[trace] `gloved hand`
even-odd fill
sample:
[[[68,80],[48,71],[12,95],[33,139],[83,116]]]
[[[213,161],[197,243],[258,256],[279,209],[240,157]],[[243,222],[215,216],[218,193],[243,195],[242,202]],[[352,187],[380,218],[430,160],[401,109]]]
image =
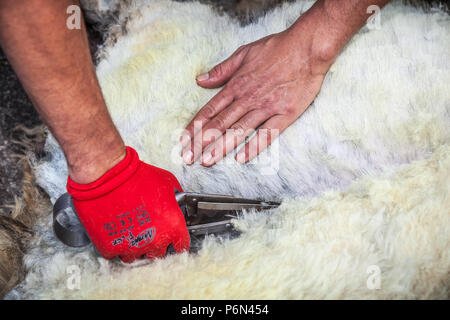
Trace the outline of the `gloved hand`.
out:
[[[176,201],[174,190],[183,191],[174,175],[167,171],[147,164],[139,160],[137,152],[130,147],[126,147],[126,157],[113,168],[96,181],[89,184],[79,184],[68,178],[67,189],[73,200],[76,211],[80,220],[96,248],[104,258],[109,259],[119,256],[124,262],[130,262],[144,255],[149,258],[164,257],[170,244],[177,253],[189,249],[190,243],[189,235],[183,214]]]

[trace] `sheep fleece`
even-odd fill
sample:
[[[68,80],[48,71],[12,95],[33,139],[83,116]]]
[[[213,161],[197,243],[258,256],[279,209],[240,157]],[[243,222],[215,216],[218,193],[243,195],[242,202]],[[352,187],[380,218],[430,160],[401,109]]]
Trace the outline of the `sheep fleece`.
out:
[[[154,261],[142,261],[129,265],[116,261],[107,261],[97,256],[92,248],[74,249],[63,246],[52,235],[50,213],[35,226],[36,234],[25,260],[28,271],[26,279],[9,294],[9,298],[41,298],[252,299],[449,298],[450,284],[450,89],[450,18],[437,9],[427,13],[394,1],[381,11],[379,28],[364,27],[347,45],[328,73],[320,93],[304,115],[285,131],[277,142],[253,163],[242,165],[235,162],[232,155],[211,168],[183,165],[180,156],[179,134],[196,113],[218,90],[202,89],[195,84],[195,77],[224,59],[241,45],[283,30],[313,4],[309,0],[285,4],[249,25],[243,27],[227,16],[220,16],[205,4],[164,1],[136,1],[118,17],[126,31],[114,44],[102,48],[102,58],[97,67],[97,74],[112,117],[127,145],[135,147],[143,160],[171,171],[178,177],[185,190],[267,199],[282,199],[280,208],[261,214],[250,212],[234,223],[243,235],[233,239],[208,237],[197,254],[181,254]],[[37,181],[54,200],[65,191],[67,172],[63,154],[53,137],[49,136],[46,147],[51,156],[35,165]],[[79,286],[72,286],[74,270],[80,274]]]

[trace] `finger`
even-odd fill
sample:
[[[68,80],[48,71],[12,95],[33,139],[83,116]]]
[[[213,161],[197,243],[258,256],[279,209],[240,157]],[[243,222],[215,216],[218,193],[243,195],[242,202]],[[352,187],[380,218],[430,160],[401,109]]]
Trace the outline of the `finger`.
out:
[[[201,131],[196,134],[194,140],[198,138],[199,141],[202,141],[201,150],[203,151],[208,145],[212,143],[224,133],[228,129],[241,118],[244,116],[250,106],[247,105],[245,101],[240,100],[234,102],[225,109],[204,125]]]
[[[194,162],[198,159],[205,148],[219,139],[226,130],[228,129],[245,114],[244,101],[240,100],[233,103],[203,126],[202,130],[198,131],[192,140],[191,143],[186,146],[183,151],[183,155],[192,155],[190,162],[185,162],[189,164]],[[186,160],[188,156],[182,158]]]
[[[214,67],[208,72],[198,76],[196,79],[198,84],[199,85],[205,88],[216,88],[221,86],[225,84],[232,76],[238,69],[242,62],[245,56],[246,51],[246,47],[241,47],[234,52],[231,56],[219,64]]]
[[[251,160],[264,150],[293,122],[284,115],[278,115],[274,116],[268,120],[258,129],[256,134],[244,147],[240,149],[235,158],[237,162],[243,163],[247,162]]]
[[[234,96],[226,87],[218,93],[202,108],[188,125],[182,135],[180,140],[183,148],[191,142],[192,138],[198,133],[209,120],[213,118],[219,113],[226,107],[233,102]]]
[[[202,165],[209,167],[220,161],[225,156],[232,151],[254,132],[257,127],[266,120],[267,115],[259,110],[255,110],[246,114],[228,129],[223,136],[219,139],[206,150],[205,151],[202,156]]]

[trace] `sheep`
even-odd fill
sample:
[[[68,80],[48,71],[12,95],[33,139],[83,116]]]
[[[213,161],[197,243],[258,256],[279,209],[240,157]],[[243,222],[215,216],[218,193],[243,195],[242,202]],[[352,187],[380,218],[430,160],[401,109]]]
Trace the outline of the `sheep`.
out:
[[[185,167],[180,157],[179,133],[194,115],[217,91],[199,88],[195,83],[195,76],[227,57],[239,46],[284,29],[312,5],[312,1],[298,1],[280,6],[244,27],[226,15],[220,16],[209,7],[200,3],[142,0],[133,2],[117,13],[122,33],[111,33],[98,54],[97,74],[111,115],[126,143],[136,148],[143,160],[171,171],[178,177],[185,190],[284,201],[279,208],[265,213],[248,212],[233,223],[242,234],[237,238],[207,237],[196,254],[183,253],[154,261],[139,261],[131,265],[101,259],[92,246],[79,249],[68,248],[57,241],[52,233],[50,214],[44,215],[34,225],[34,235],[24,259],[27,274],[25,279],[6,296],[10,299],[21,298],[221,298],[333,299],[350,298],[448,298],[450,263],[449,247],[450,105],[448,44],[450,39],[450,18],[439,9],[430,13],[395,1],[382,10],[380,29],[363,28],[350,42],[327,74],[322,90],[308,110],[269,148],[253,162],[245,165],[234,162],[232,154],[210,169],[197,164]],[[65,190],[67,171],[63,153],[50,133],[45,144],[50,157],[32,162],[36,180],[54,202]]]

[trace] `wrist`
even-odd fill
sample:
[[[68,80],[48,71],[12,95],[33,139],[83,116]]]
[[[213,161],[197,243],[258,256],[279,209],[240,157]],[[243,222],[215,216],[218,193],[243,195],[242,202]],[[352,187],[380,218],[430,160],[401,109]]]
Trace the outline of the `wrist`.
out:
[[[124,158],[117,163],[105,173],[91,183],[79,183],[75,181],[70,176],[67,183],[67,189],[73,199],[80,200],[89,200],[97,198],[106,194],[123,184],[132,177],[138,168],[140,163],[139,157],[136,151],[130,147],[126,147],[125,155]]]
[[[119,139],[115,139],[114,141],[106,142],[102,139],[97,139],[99,143],[94,143],[86,144],[83,151],[77,152],[71,152],[71,156],[66,158],[67,160],[69,175],[73,181],[82,184],[87,184],[97,180],[121,161],[125,158],[126,152],[125,146],[121,138]]]
[[[319,0],[290,27],[287,32],[292,33],[294,38],[299,40],[301,47],[307,51],[310,58],[313,69],[313,73],[318,73],[325,74],[331,66],[345,45],[349,40],[353,34],[351,28],[338,18],[331,14],[334,8],[330,8],[330,2],[323,0]]]

